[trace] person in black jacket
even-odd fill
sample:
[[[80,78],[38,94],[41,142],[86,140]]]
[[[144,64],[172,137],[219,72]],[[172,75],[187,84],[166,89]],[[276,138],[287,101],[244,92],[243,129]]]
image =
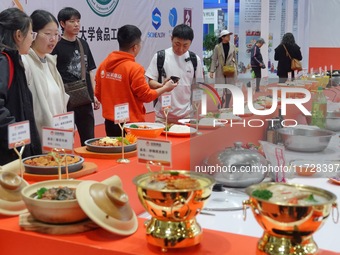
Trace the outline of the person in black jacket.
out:
[[[0,165],[6,164],[18,158],[18,156],[13,149],[8,149],[8,125],[17,122],[28,120],[30,125],[30,135],[31,143],[25,146],[22,158],[35,155],[42,153],[41,144],[37,128],[36,128],[33,110],[33,102],[31,93],[28,87],[25,75],[25,71],[22,63],[20,54],[27,54],[33,41],[37,34],[32,31],[32,26],[30,17],[17,8],[10,8],[0,12],[0,103]],[[12,81],[10,78],[10,63],[13,63],[13,76]]]
[[[260,49],[263,45],[265,42],[263,38],[259,38],[256,42],[251,49],[251,63],[252,71],[254,72],[256,80],[256,92],[259,92],[261,77],[261,69],[263,69],[266,67],[264,63],[263,62],[263,58]]]
[[[288,73],[291,72],[291,76],[293,80],[294,78],[294,71],[291,70],[291,60],[288,55],[285,49],[286,46],[287,50],[291,57],[301,61],[302,59],[302,55],[300,49],[300,47],[295,43],[295,39],[292,33],[286,33],[283,37],[280,46],[279,44],[275,50],[274,60],[278,61],[277,74],[279,77],[279,83],[285,83],[288,77]]]
[[[77,37],[81,28],[80,22],[81,18],[81,15],[79,11],[71,7],[66,7],[60,10],[57,17],[63,32],[62,38],[57,44],[51,54],[53,55],[57,55],[57,68],[62,78],[64,83],[69,83],[81,80],[82,69],[81,71],[81,59],[79,46],[77,41]],[[94,95],[94,91],[95,81],[94,81],[96,65],[92,53],[88,44],[84,39],[78,38],[80,41],[84,50],[84,56],[86,76],[86,81],[89,94],[93,102],[93,107],[91,103],[74,107],[70,107],[68,104],[67,111],[74,111],[74,120],[80,137],[81,145],[84,146],[86,140],[94,138],[95,134],[95,121],[93,109],[98,110],[100,107],[100,103]]]

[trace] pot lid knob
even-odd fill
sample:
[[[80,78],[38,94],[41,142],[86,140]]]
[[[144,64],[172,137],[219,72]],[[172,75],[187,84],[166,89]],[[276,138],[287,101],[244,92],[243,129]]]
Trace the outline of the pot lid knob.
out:
[[[243,149],[242,146],[243,143],[240,141],[236,141],[238,142],[234,142],[234,145],[235,149]]]
[[[22,182],[20,177],[16,174],[12,172],[3,172],[0,176],[0,185],[4,188],[10,190],[14,190],[18,189],[21,185]]]
[[[126,193],[119,187],[115,186],[108,186],[106,190],[106,193],[109,199],[118,206],[122,206],[126,204],[128,201],[128,197]]]

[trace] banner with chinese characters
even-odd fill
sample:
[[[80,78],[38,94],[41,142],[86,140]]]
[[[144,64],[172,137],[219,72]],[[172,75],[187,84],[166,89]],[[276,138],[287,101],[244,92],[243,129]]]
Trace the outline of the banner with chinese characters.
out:
[[[251,67],[250,66],[250,50],[254,44],[261,36],[261,0],[240,0],[240,13],[239,36],[239,48],[238,57],[239,71],[242,76],[250,78]],[[268,63],[265,63],[268,68],[269,77],[276,77],[277,62],[274,61],[274,49],[279,45],[285,30],[285,0],[270,0],[269,15],[269,34],[268,38],[264,38],[268,48]]]
[[[0,11],[10,7],[18,7],[22,9],[29,15],[36,9],[44,9],[50,11],[56,18],[60,9],[68,6],[77,9],[81,14],[81,28],[80,37],[87,40],[94,56],[97,67],[102,61],[111,51],[118,50],[117,34],[118,28],[126,24],[136,25],[142,32],[142,38],[143,42],[141,51],[136,60],[147,69],[152,57],[157,50],[167,48],[171,46],[171,34],[174,27],[179,24],[184,23],[189,25],[193,28],[195,35],[191,50],[202,57],[203,17],[203,0],[191,0],[173,1],[151,0],[146,1],[134,0],[109,0],[105,1],[95,0],[79,0],[75,1],[63,0],[0,0]]]

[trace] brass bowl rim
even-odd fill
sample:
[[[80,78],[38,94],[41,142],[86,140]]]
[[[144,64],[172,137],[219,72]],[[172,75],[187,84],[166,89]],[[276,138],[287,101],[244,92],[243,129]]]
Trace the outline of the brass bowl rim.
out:
[[[337,200],[337,196],[333,193],[327,190],[320,188],[308,185],[302,184],[282,183],[272,182],[268,182],[266,183],[261,183],[252,185],[247,188],[246,188],[245,192],[252,198],[257,200],[260,201],[272,204],[290,207],[306,207],[324,205],[333,203]],[[312,191],[313,193],[323,197],[328,200],[325,202],[321,202],[313,204],[303,205],[298,205],[279,202],[274,202],[259,198],[255,197],[251,195],[253,190],[260,188],[260,189],[267,188],[270,186],[274,186],[275,185],[282,185],[287,186],[294,187],[305,190]]]
[[[191,191],[202,190],[207,188],[211,186],[216,182],[214,178],[211,176],[207,174],[199,173],[193,171],[187,170],[166,170],[164,171],[150,172],[143,174],[137,176],[133,178],[133,183],[138,187],[149,190],[153,190],[163,192],[186,192]],[[171,172],[178,172],[181,174],[189,175],[190,177],[194,176],[194,178],[200,177],[199,178],[199,179],[203,178],[209,181],[208,182],[208,183],[195,189],[162,189],[150,188],[145,185],[141,185],[140,182],[145,179],[153,175],[159,174],[162,173],[168,173]]]

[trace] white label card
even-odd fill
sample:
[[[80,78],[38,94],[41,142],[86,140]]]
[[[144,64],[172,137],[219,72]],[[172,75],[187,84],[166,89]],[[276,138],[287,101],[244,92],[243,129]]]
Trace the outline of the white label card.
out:
[[[115,105],[114,108],[114,115],[115,123],[121,123],[125,122],[129,120],[129,105],[128,103],[124,103],[124,104]]]
[[[256,79],[255,78],[251,80],[251,87],[254,88],[255,88],[256,84]]]
[[[15,123],[8,125],[8,148],[11,149],[15,147],[17,143],[21,143],[22,141],[25,145],[31,143],[30,134],[30,127],[28,119],[27,121],[24,121]]]
[[[199,89],[194,89],[193,92],[193,102],[197,102],[198,101],[200,102],[202,99],[203,90]]]
[[[269,82],[268,81],[268,76],[264,77],[263,77],[262,81],[263,79],[263,84],[264,86],[268,86]]]
[[[141,163],[149,163],[153,162],[155,164],[163,166],[167,166],[171,167],[172,163],[171,148],[171,143],[170,141],[158,140],[150,140],[146,139],[138,138],[137,142],[138,154],[138,162]]]
[[[162,108],[172,107],[171,106],[171,95],[169,94],[165,94],[161,96],[161,104]]]
[[[63,149],[69,151],[73,151],[73,146],[74,134],[73,130],[62,129],[58,129],[47,127],[43,127],[42,130],[42,142],[43,150],[46,151],[51,151],[56,148],[59,149]]]
[[[292,80],[292,76],[291,72],[289,72],[287,73],[288,77],[288,81],[291,81]]]
[[[74,113],[73,111],[53,116],[53,128],[64,129],[74,129]]]

